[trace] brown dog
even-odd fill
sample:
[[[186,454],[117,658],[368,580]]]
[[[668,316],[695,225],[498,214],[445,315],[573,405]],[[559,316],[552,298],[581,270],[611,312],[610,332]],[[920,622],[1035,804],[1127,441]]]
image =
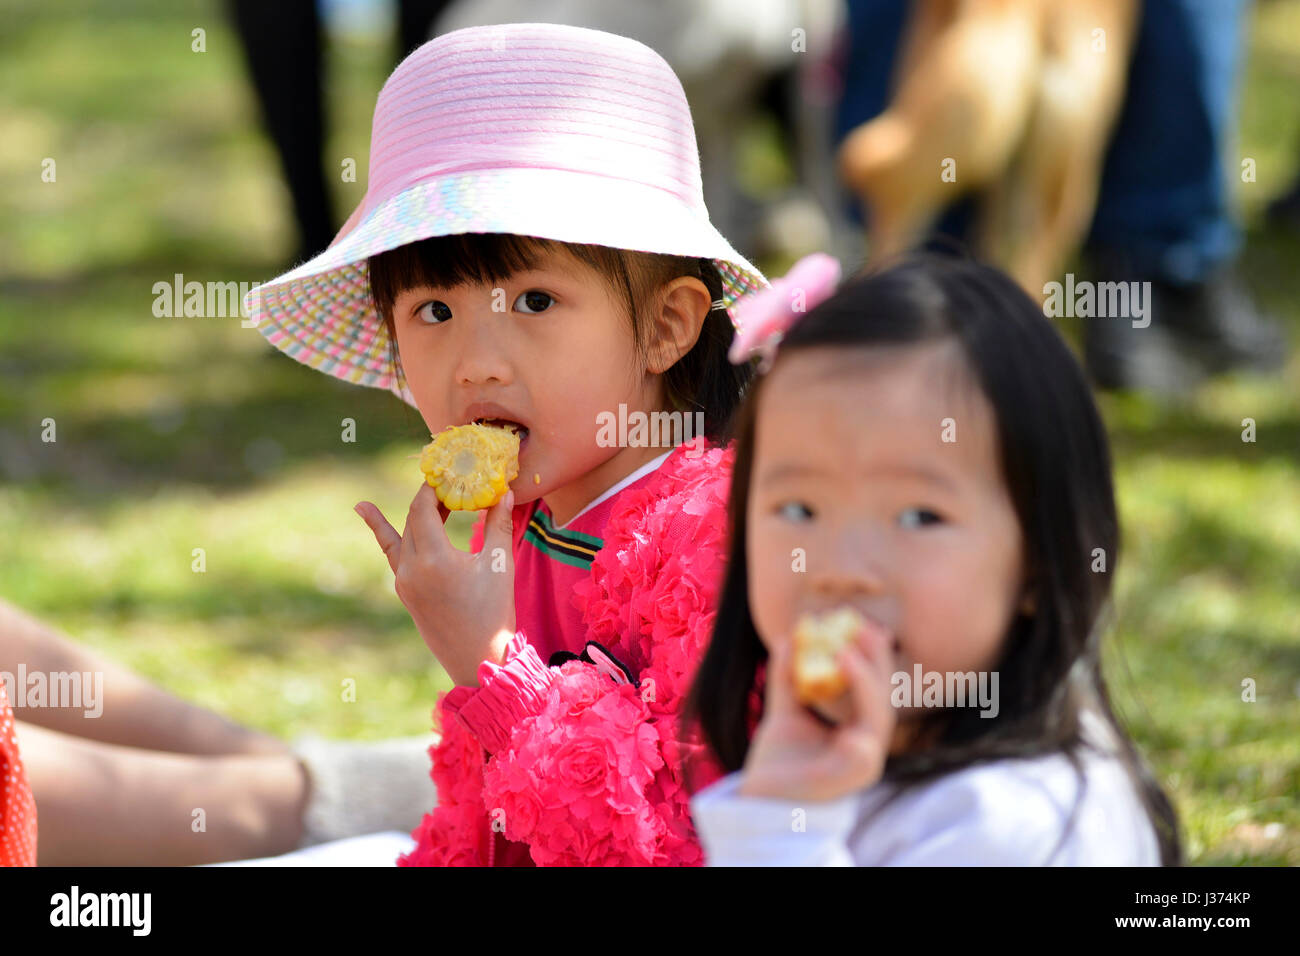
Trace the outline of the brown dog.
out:
[[[957,196],[976,189],[986,190],[975,237],[978,252],[1005,268],[1031,293],[1038,294],[1084,238],[1094,209],[1102,159],[1121,102],[1137,17],[1137,0],[918,0],[899,58],[893,99],[886,110],[848,135],[837,154],[840,177],[868,206],[870,258],[892,257],[915,245],[940,211]]]

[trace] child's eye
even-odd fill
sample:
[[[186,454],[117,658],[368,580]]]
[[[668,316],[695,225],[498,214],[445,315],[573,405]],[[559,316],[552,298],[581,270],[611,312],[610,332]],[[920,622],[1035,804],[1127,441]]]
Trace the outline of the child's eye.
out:
[[[783,517],[792,517],[794,520],[798,520],[798,512],[802,512],[809,517],[813,516],[811,510],[801,502],[795,501],[782,503],[775,511]]]
[[[554,301],[553,297],[544,292],[533,290],[522,293],[515,302],[515,308],[528,313],[537,313],[544,312]]]
[[[906,528],[915,528],[943,522],[943,518],[938,514],[930,509],[917,507],[906,509],[899,515],[899,524]]]
[[[440,300],[433,300],[422,305],[416,313],[417,318],[427,324],[439,324],[451,318],[452,314],[450,307]]]

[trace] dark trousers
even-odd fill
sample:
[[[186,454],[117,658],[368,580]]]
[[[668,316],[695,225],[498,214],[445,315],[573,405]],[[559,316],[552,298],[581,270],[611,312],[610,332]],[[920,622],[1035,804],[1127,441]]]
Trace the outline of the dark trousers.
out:
[[[291,197],[300,238],[297,262],[326,249],[340,223],[331,210],[322,159],[325,136],[322,72],[322,29],[315,0],[229,0],[232,20],[243,44],[250,75],[262,109],[263,120],[276,149]],[[397,63],[429,38],[429,31],[448,0],[400,0],[398,14]]]

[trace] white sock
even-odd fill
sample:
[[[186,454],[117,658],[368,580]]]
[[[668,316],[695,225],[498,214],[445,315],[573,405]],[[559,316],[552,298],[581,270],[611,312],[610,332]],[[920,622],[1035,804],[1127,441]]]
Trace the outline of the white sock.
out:
[[[431,763],[428,751],[436,739],[432,735],[379,741],[339,741],[307,736],[295,742],[292,749],[310,775],[310,792],[303,818],[304,830],[300,848],[357,835],[389,830],[411,831],[436,804],[436,790],[430,777]]]

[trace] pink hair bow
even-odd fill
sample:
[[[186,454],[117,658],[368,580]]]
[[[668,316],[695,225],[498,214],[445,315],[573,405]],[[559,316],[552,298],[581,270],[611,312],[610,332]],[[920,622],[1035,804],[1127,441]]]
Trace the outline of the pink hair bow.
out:
[[[799,260],[784,276],[773,281],[770,287],[744,297],[736,306],[735,319],[739,329],[727,355],[733,364],[741,364],[757,354],[761,358],[758,370],[762,374],[770,368],[778,346],[785,334],[803,314],[830,296],[836,289],[841,273],[841,266],[835,258],[824,253],[812,253]]]

